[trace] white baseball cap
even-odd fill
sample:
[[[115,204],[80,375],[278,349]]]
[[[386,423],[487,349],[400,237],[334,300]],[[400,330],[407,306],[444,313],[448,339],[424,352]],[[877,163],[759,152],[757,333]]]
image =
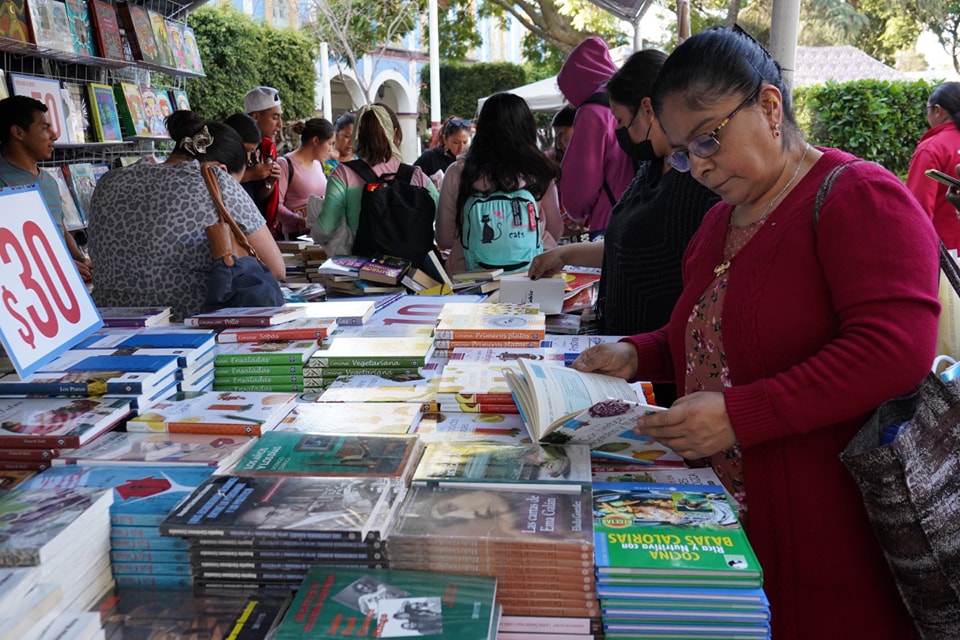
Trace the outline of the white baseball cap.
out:
[[[281,102],[278,90],[274,88],[265,86],[259,86],[245,93],[244,100],[244,111],[247,113],[252,113],[269,109],[280,106]]]

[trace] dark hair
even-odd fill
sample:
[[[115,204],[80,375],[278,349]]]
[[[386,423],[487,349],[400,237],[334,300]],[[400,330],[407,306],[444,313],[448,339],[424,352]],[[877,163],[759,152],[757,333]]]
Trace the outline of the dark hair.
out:
[[[34,112],[47,113],[48,107],[41,101],[25,96],[11,96],[0,101],[0,143],[7,145],[11,139],[10,130],[14,125],[27,130],[34,121]]]
[[[791,93],[786,89],[780,66],[756,40],[740,29],[715,28],[694,35],[678,46],[665,62],[653,88],[652,100],[655,113],[660,118],[664,100],[668,96],[681,94],[689,109],[701,110],[731,95],[746,97],[753,95],[763,82],[777,87],[782,95],[783,123],[796,132],[791,102]]]
[[[334,135],[334,125],[324,118],[310,118],[305,121],[295,123],[291,130],[301,137],[301,145],[310,141],[311,139],[316,138],[321,142],[331,139]]]
[[[205,121],[192,111],[183,110],[174,112],[164,120],[168,131],[175,142],[174,152],[183,154],[196,159],[201,162],[216,162],[224,165],[229,173],[238,173],[246,167],[247,155],[240,134],[233,128],[225,123],[214,121]],[[184,147],[185,138],[195,136],[205,128],[214,140],[202,154]]]
[[[621,68],[612,75],[607,84],[607,90],[610,100],[626,107],[634,116],[639,109],[641,100],[645,97],[650,97],[656,79],[668,55],[656,49],[645,49],[634,53],[624,62]]]
[[[334,126],[334,132],[337,133],[343,129],[347,127],[355,124],[355,118],[354,114],[350,112],[347,112],[340,115],[336,120]]]
[[[457,228],[462,227],[462,210],[467,198],[474,190],[473,184],[482,178],[491,183],[494,190],[513,191],[520,188],[521,182],[538,199],[542,198],[551,182],[559,177],[559,165],[542,152],[537,145],[537,125],[527,104],[521,97],[508,93],[498,93],[489,97],[484,103],[476,122],[476,130],[472,143],[465,155],[464,167],[460,180],[457,204]]]
[[[565,127],[573,126],[576,113],[576,110],[573,106],[567,105],[555,113],[551,123],[552,127]]]
[[[467,120],[454,115],[446,118],[433,136],[432,134],[428,147],[431,148],[440,147],[443,143],[443,139],[452,135],[462,130],[466,130],[469,134],[470,126],[470,122]]]
[[[958,129],[960,129],[960,82],[946,82],[939,85],[931,94],[927,102],[928,105],[938,105],[950,115]]]
[[[260,144],[262,140],[262,134],[256,122],[252,117],[245,113],[237,112],[227,117],[223,122],[234,129],[238,133],[245,144]]]
[[[392,123],[394,131],[394,142],[398,147],[402,142],[402,133],[401,124],[397,115],[393,108],[386,104],[381,102],[375,102],[373,105],[382,107],[387,111]]]
[[[384,162],[392,157],[392,151],[390,142],[374,110],[368,110],[360,117],[355,134],[357,156],[372,166]]]

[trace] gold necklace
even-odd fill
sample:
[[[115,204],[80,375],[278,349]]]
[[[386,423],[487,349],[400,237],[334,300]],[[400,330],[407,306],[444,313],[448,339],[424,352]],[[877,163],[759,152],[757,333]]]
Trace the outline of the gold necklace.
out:
[[[772,212],[774,206],[794,182],[799,174],[810,147],[809,142],[805,146],[804,151],[793,174],[790,179],[778,193],[767,204],[761,217],[756,220],[753,224],[765,220]],[[713,269],[715,276],[720,276],[730,268],[731,261],[729,258]]]

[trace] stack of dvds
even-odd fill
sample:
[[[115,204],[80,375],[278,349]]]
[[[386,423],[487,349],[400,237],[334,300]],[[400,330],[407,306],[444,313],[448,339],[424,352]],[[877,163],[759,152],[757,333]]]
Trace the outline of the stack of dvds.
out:
[[[304,392],[304,364],[319,347],[317,338],[297,341],[234,342],[221,342],[217,347],[213,388],[218,391],[259,392]]]
[[[544,449],[532,444],[522,445],[466,443],[446,445],[432,451],[429,444],[412,486],[388,539],[388,554],[391,568],[495,576],[498,581],[498,599],[505,615],[537,615],[546,610],[563,610],[567,616],[596,616],[599,612],[595,589],[592,535],[590,517],[589,454],[584,447]]]
[[[762,571],[722,486],[633,482],[594,482],[593,521],[596,549],[597,589],[601,602],[604,630],[607,638],[673,637],[769,639],[769,607],[762,589]]]

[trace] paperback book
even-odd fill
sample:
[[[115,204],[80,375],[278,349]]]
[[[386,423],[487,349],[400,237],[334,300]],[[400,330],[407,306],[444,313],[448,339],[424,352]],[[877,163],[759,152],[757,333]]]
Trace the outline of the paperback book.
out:
[[[122,125],[127,137],[148,137],[152,135],[149,125],[140,89],[136,84],[122,82],[115,85],[114,90]]]
[[[11,48],[26,48],[33,40],[27,14],[27,5],[25,0],[13,0],[8,3],[5,13],[7,19],[0,22],[0,38],[12,41],[23,43],[23,45],[15,45],[13,42],[8,45]]]
[[[64,108],[65,132],[69,141],[74,144],[83,144],[93,140],[93,134],[90,123],[87,93],[83,85],[75,82],[64,81],[61,91]]]
[[[276,325],[306,316],[305,308],[291,305],[292,306],[272,307],[232,308],[190,316],[184,319],[184,325],[189,326],[211,328],[246,327],[264,327]]]
[[[99,311],[105,327],[147,327],[168,324],[171,311],[171,307],[99,307]]]
[[[98,51],[101,57],[116,60],[124,60],[123,50],[117,13],[113,5],[101,0],[89,0],[94,35],[96,39]]]
[[[100,371],[88,371],[36,373],[23,379],[15,373],[0,377],[0,396],[16,397],[35,396],[83,396],[96,397],[108,394],[121,396],[142,395],[149,396],[153,393],[169,387],[170,373],[157,374],[148,372]]]
[[[433,349],[433,341],[427,337],[335,337],[329,347],[316,353],[306,364],[304,368],[337,367],[408,367],[419,368],[425,365]]]
[[[96,182],[93,172],[93,164],[87,162],[79,163],[65,164],[60,167],[79,212],[82,220],[86,223],[89,219],[89,213],[91,209],[91,201]]]
[[[65,4],[72,40],[73,52],[82,56],[93,57],[97,53],[91,20],[88,9],[87,3],[82,0],[66,0]]]
[[[262,365],[281,364],[294,364],[303,365],[319,347],[317,340],[306,340],[295,342],[250,342],[222,343],[218,345],[215,360],[216,366]]]
[[[285,431],[309,434],[315,433],[320,434],[325,433],[338,434],[342,433],[391,434],[395,435],[412,433],[420,422],[423,414],[415,403],[298,403],[275,429],[276,432]]]
[[[328,300],[323,302],[303,303],[292,303],[286,306],[293,308],[303,308],[305,317],[313,319],[331,319],[336,321],[337,326],[341,327],[365,325],[372,317],[376,309],[375,303],[368,300]]]
[[[593,484],[593,526],[595,534],[597,572],[600,580],[621,575],[627,583],[643,584],[645,580],[654,581],[659,577],[671,577],[677,580],[728,580],[745,587],[761,587],[762,572],[756,557],[738,521],[722,487],[703,485],[666,485],[647,483],[601,483]]]
[[[123,24],[126,36],[135,59],[154,64],[162,64],[162,62],[147,10],[141,6],[130,2],[122,1],[117,4],[118,14]]]
[[[380,540],[385,534],[380,516],[391,509],[394,498],[390,480],[379,478],[332,478],[245,476],[212,476],[170,514],[159,527],[163,535],[190,537],[216,537],[269,539],[279,542],[286,539],[322,541],[327,540]]]
[[[362,280],[390,285],[398,285],[411,266],[410,261],[393,256],[379,255],[367,260],[358,270],[358,277]]]
[[[76,448],[111,429],[131,412],[130,403],[122,399],[90,398],[19,398],[0,400],[0,447],[5,448]]]
[[[421,403],[435,401],[436,378],[427,378],[419,373],[399,376],[354,375],[339,377],[328,385],[319,398],[318,402],[349,402],[353,403],[372,402],[402,402]]]
[[[258,439],[252,436],[231,436],[177,433],[145,433],[109,432],[84,446],[61,454],[53,460],[53,466],[69,465],[90,466],[170,466],[229,467]]]
[[[111,86],[95,83],[88,83],[87,88],[91,113],[91,120],[93,124],[98,142],[122,142],[122,133],[114,94]]]
[[[513,314],[510,315],[441,316],[434,333],[435,338],[445,340],[492,340],[537,341],[543,340],[545,335],[545,316],[529,314]]]
[[[41,170],[48,174],[57,184],[59,196],[60,196],[63,215],[63,224],[67,231],[78,230],[87,227],[87,221],[82,215],[71,194],[70,189],[61,167],[41,167]]]
[[[225,329],[218,334],[217,341],[221,343],[284,341],[293,341],[312,340],[318,343],[324,338],[336,327],[336,321],[332,319],[322,319],[305,317],[268,328],[231,328]]]
[[[422,572],[315,567],[307,573],[287,614],[277,629],[276,640],[299,640],[306,637],[331,639],[354,635],[381,638],[417,636],[456,640],[488,640],[496,635],[496,605],[497,581],[490,577]]]
[[[510,490],[519,488],[526,489],[544,484],[567,486],[572,493],[580,493],[582,486],[590,483],[590,458],[588,448],[578,445],[507,444],[480,442],[436,442],[426,446],[413,477],[413,483],[431,486],[455,486],[463,488]]]
[[[526,427],[518,414],[479,413],[475,414],[456,412],[425,412],[415,431],[424,443],[461,440],[470,441],[482,441],[500,443],[528,443],[533,442]]]
[[[37,476],[24,485],[25,490],[45,490],[64,491],[82,487],[110,489],[114,491],[113,502],[110,508],[111,524],[124,526],[155,527],[182,500],[188,496],[214,472],[213,467],[153,467],[148,465],[140,466],[77,466],[70,465],[52,468]]]
[[[297,395],[290,393],[220,391],[216,392],[180,392],[140,409],[139,415],[127,422],[127,430],[133,432],[197,433],[227,435],[260,435],[274,428],[292,407]]]
[[[239,475],[292,475],[322,477],[381,477],[407,480],[421,452],[417,436],[401,435],[333,434],[303,434],[291,431],[265,433],[228,472]]]

